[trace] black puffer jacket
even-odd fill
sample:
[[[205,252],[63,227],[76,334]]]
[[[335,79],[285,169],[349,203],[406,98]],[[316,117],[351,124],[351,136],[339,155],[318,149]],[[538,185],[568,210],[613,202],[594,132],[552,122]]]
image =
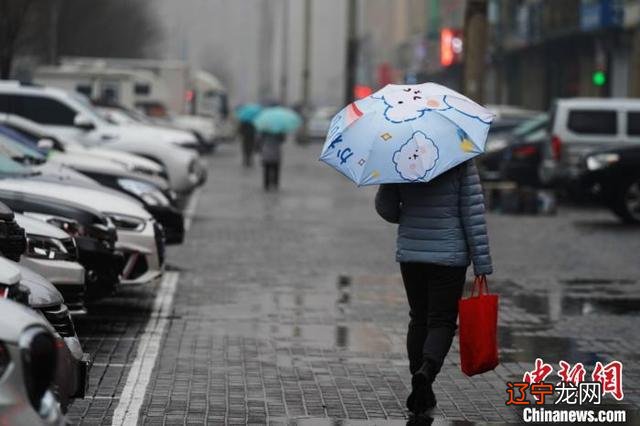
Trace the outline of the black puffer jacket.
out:
[[[466,266],[473,261],[475,275],[492,274],[492,264],[484,214],[485,210],[483,193],[477,170],[473,161],[468,161],[445,173],[428,183],[414,183],[381,185],[376,196],[376,210],[381,217],[392,223],[399,223],[396,256],[398,262],[418,262],[454,266]]]

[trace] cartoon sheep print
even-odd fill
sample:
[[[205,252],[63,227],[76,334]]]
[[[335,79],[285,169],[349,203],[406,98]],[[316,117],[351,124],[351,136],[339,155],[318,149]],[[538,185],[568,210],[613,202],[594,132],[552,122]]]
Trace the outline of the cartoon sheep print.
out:
[[[408,181],[419,181],[425,178],[428,171],[435,167],[439,155],[437,146],[434,143],[426,134],[420,131],[416,131],[409,140],[402,145],[399,150],[394,153],[393,158],[393,162],[396,170],[402,178]]]
[[[393,123],[398,123],[409,122],[421,118],[427,111],[445,111],[452,108],[470,117],[476,118],[485,123],[490,123],[493,117],[491,113],[476,103],[459,95],[447,94],[435,94],[432,87],[430,90],[426,85],[406,85],[402,86],[388,86],[382,89],[378,92],[380,97],[372,96],[373,99],[379,99],[383,101],[386,106],[384,113],[385,118]]]

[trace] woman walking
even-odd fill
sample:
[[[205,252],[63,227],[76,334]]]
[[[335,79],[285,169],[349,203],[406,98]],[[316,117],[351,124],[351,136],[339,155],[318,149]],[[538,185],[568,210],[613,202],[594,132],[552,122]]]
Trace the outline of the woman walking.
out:
[[[436,406],[436,398],[432,389],[432,385],[451,346],[457,326],[458,302],[462,294],[468,265],[473,262],[474,274],[478,276],[493,273],[484,214],[485,209],[480,179],[473,161],[467,161],[426,183],[390,184],[381,185],[376,196],[375,204],[378,214],[388,222],[399,224],[398,230],[396,258],[399,264],[410,308],[410,319],[407,337],[407,348],[412,378],[412,390],[407,400],[407,408],[417,416]]]
[[[261,134],[262,159],[264,172],[264,188],[266,192],[272,189],[278,189],[280,180],[280,174],[282,154],[282,146],[285,140],[286,135],[283,133],[271,133],[267,132]]]

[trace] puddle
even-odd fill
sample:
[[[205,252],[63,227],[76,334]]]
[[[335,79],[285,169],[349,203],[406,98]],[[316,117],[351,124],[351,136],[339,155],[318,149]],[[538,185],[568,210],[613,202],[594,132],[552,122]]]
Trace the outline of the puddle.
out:
[[[545,321],[557,321],[563,317],[592,315],[596,314],[615,315],[635,314],[640,312],[640,288],[635,280],[613,279],[573,279],[560,281],[557,286],[547,290],[541,289],[534,291],[524,291],[522,285],[510,285],[500,286],[499,293],[503,294],[517,306],[523,309],[528,313],[542,316]]]

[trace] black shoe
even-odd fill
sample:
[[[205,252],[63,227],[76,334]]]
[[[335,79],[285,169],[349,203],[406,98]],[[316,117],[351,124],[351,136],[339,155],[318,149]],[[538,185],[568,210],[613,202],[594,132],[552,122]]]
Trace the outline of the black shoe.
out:
[[[435,407],[437,403],[432,387],[435,376],[427,361],[425,362],[421,368],[412,376],[412,391],[407,400],[407,407],[413,414],[421,414]]]

